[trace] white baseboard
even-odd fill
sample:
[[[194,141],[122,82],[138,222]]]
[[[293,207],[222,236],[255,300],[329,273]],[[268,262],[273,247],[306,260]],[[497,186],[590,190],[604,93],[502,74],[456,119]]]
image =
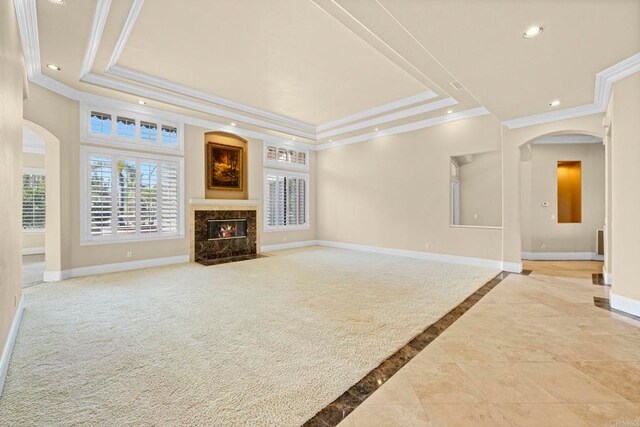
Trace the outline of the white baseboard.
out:
[[[627,297],[610,292],[609,296],[610,300],[610,304],[611,308],[628,313],[635,316],[640,317],[640,301]]]
[[[515,273],[521,273],[523,269],[522,262],[518,263],[506,262],[502,261],[502,270],[505,271]]]
[[[315,240],[305,240],[307,241],[302,241],[285,243],[281,244],[263,245],[259,248],[261,252],[267,252],[287,249],[303,247],[316,245],[320,244]]]
[[[521,266],[519,267],[514,263],[504,263],[499,260],[494,260],[453,255],[443,254],[431,252],[424,252],[391,248],[372,246],[321,240],[316,242],[316,244],[323,246],[354,250],[398,256],[448,263],[468,265],[480,267],[491,268],[501,270],[506,267],[521,271]]]
[[[32,247],[30,248],[23,248],[22,251],[22,255],[27,255],[44,254],[45,252],[45,248],[43,247]]]
[[[603,273],[604,283],[608,285],[611,285],[613,281],[613,275],[612,273],[608,273],[605,269],[605,267],[604,265],[602,269]]]
[[[101,274],[124,271],[153,267],[174,264],[189,262],[189,255],[179,255],[170,257],[158,258],[125,262],[91,266],[74,268],[68,270],[58,271],[44,271],[44,282],[63,280],[74,277],[78,277],[90,275]]]
[[[22,295],[16,309],[8,336],[2,352],[0,356],[0,397],[1,397],[6,378],[10,360],[20,324],[24,308],[24,295]]]
[[[522,252],[522,259],[529,260],[594,260],[603,261],[604,257],[595,253],[591,252]]]

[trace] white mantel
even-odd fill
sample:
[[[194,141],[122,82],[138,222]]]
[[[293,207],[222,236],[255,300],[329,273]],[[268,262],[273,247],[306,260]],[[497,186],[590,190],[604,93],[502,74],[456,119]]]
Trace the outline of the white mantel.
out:
[[[189,205],[208,206],[242,206],[246,207],[255,206],[261,206],[261,201],[257,199],[189,199]]]

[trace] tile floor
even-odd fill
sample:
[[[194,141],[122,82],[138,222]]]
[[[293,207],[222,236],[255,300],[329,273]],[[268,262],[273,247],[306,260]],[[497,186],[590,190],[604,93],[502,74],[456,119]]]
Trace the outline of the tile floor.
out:
[[[530,276],[510,275],[392,377],[340,423],[340,427],[385,426],[640,426],[640,322],[594,307],[593,296],[607,297],[608,288],[593,285],[590,275],[597,265],[575,274],[584,277],[558,277],[541,274],[535,264]],[[578,270],[575,265],[563,267],[564,271]]]
[[[23,267],[23,289],[43,282],[43,276],[45,268],[45,258],[44,254],[37,254],[35,255],[23,255],[22,259]]]

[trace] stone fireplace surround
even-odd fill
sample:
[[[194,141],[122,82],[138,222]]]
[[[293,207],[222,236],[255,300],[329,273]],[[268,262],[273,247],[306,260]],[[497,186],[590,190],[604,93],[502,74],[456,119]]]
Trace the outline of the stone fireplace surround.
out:
[[[252,259],[258,257],[260,221],[260,204],[258,200],[192,199],[190,203],[190,220],[189,224],[190,242],[190,261],[207,265],[211,265],[240,260]],[[208,221],[222,219],[247,219],[247,238],[212,240],[208,240]]]

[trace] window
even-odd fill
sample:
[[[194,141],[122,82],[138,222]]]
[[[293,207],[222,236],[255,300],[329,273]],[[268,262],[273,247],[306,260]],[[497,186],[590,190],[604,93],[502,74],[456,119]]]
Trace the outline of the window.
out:
[[[142,121],[140,125],[140,135],[141,139],[151,141],[157,141],[157,125],[154,123]]]
[[[117,117],[117,135],[128,138],[134,138],[136,129],[136,123],[134,119],[127,118],[123,117]]]
[[[163,125],[161,129],[162,137],[162,142],[166,144],[176,144],[177,142],[177,128]]]
[[[308,166],[307,161],[308,155],[307,151],[302,150],[295,148],[291,148],[284,146],[279,146],[276,144],[270,144],[265,146],[265,164],[273,167],[282,168],[295,169],[299,170],[301,169],[308,170]]]
[[[81,150],[84,175],[81,182],[81,191],[88,196],[82,198],[83,243],[177,237],[184,235],[181,203],[182,159],[173,157],[142,154],[83,146]]]
[[[304,228],[308,228],[308,175],[304,174],[294,174],[281,171],[271,171],[267,170],[265,174],[265,231],[271,231],[287,229]]]
[[[45,225],[45,177],[43,172],[39,171],[30,171],[30,173],[23,174],[23,197],[22,218],[23,230],[32,231],[44,231]]]
[[[557,191],[558,223],[581,223],[582,194],[581,177],[581,161],[557,161]]]
[[[170,154],[182,154],[183,150],[182,136],[183,126],[178,117],[172,114],[150,109],[146,107],[130,106],[120,103],[101,105],[91,105],[81,101],[80,137],[82,143],[88,143],[116,148],[122,148],[135,150],[152,148],[154,152],[162,152]]]
[[[111,135],[111,127],[112,123],[110,114],[101,113],[92,111],[90,124],[92,133],[108,135]]]

